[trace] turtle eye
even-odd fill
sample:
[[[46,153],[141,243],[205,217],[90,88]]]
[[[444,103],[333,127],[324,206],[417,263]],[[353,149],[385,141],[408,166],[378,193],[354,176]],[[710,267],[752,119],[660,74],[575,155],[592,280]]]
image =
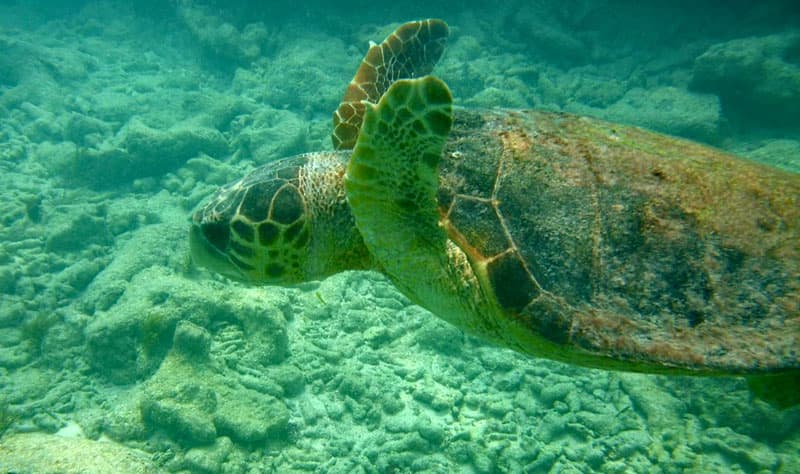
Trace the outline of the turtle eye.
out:
[[[201,228],[202,232],[208,242],[210,243],[221,252],[225,252],[229,242],[230,238],[229,226],[227,224],[219,223],[202,223]]]

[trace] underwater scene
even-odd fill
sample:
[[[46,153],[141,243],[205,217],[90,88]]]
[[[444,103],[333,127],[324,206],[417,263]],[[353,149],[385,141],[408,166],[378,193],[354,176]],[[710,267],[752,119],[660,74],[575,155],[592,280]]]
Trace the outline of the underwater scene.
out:
[[[170,0],[0,1],[0,473],[800,473],[800,9],[796,1],[709,1],[536,0],[499,2]],[[664,200],[632,210],[642,192]]]

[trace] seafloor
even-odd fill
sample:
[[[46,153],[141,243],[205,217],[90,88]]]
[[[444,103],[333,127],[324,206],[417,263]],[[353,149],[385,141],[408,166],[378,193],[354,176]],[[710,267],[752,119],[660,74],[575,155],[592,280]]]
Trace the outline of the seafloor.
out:
[[[36,2],[0,3],[0,437],[0,472],[159,472],[235,473],[258,472],[571,472],[800,472],[800,408],[780,410],[751,395],[743,379],[666,377],[587,370],[523,356],[473,340],[410,303],[377,273],[347,273],[297,288],[245,287],[192,267],[188,258],[187,229],[189,212],[216,187],[265,162],[291,154],[329,147],[330,117],[370,40],[380,40],[402,20],[443,16],[453,27],[449,48],[436,73],[448,82],[460,106],[536,107],[595,115],[705,142],[785,169],[800,171],[800,14],[794,2],[678,2],[550,1],[481,3],[471,7],[436,1],[414,4],[355,2],[289,4],[189,2]]]

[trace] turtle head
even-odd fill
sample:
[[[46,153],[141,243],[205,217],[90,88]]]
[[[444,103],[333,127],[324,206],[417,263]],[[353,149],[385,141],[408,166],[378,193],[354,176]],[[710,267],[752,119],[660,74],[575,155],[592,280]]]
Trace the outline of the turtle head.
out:
[[[263,173],[259,180],[250,176],[221,188],[208,202],[193,214],[190,238],[190,245],[194,261],[203,266],[237,280],[269,283],[288,284],[303,281],[303,268],[307,257],[311,234],[311,224],[305,199],[295,183],[277,176],[271,176]]]
[[[345,198],[344,175],[351,148],[355,145],[366,109],[365,102],[376,103],[396,79],[426,76],[442,56],[449,31],[447,24],[439,19],[406,22],[381,43],[371,46],[347,89],[339,107],[334,114],[332,140],[335,149],[344,151],[311,153],[275,162],[257,169],[244,178],[222,188],[193,215],[190,237],[192,255],[196,263],[235,279],[259,283],[293,284],[324,277],[348,269],[374,269],[375,264],[362,239]]]
[[[310,153],[274,162],[255,170],[243,178],[221,188],[193,214],[190,232],[190,247],[194,263],[236,280],[254,283],[289,285],[322,278],[347,269],[369,268],[367,253],[344,198],[343,184],[344,162],[349,153]]]

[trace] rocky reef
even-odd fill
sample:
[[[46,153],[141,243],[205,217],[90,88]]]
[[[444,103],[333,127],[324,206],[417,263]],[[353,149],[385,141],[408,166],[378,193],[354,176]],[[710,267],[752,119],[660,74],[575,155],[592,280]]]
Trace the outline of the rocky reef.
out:
[[[330,148],[330,116],[368,45],[408,18],[446,13],[454,35],[437,74],[449,83],[460,106],[537,108],[589,114],[710,143],[766,163],[800,172],[797,75],[798,41],[788,13],[771,3],[734,16],[708,6],[717,26],[699,34],[697,11],[668,9],[670,21],[653,5],[623,9],[623,2],[518,2],[453,10],[451,2],[408,3],[385,3],[314,14],[324,2],[256,8],[253,2],[120,2],[108,0],[40,10],[22,2],[0,4],[0,349],[0,471],[61,472],[586,472],[762,472],[798,470],[800,410],[780,410],[752,396],[742,378],[672,378],[586,370],[526,357],[473,340],[410,303],[377,273],[347,273],[294,288],[244,286],[194,268],[188,257],[187,226],[192,209],[213,190],[258,165],[291,154]]]

